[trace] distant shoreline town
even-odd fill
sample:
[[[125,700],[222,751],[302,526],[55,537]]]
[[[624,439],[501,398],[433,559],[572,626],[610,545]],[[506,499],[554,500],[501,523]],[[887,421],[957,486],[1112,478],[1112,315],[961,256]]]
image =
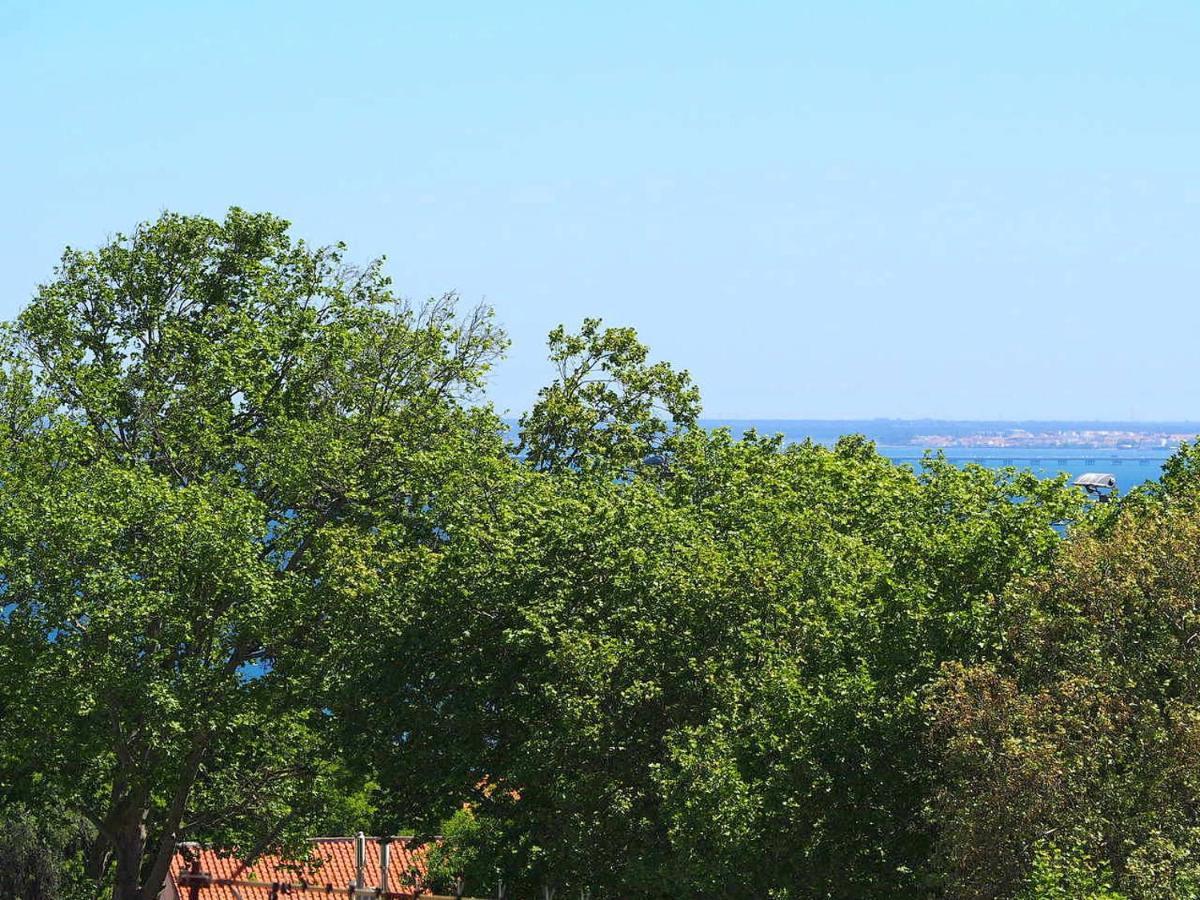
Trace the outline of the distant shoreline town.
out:
[[[830,444],[847,434],[862,434],[881,447],[935,449],[1110,450],[1137,451],[1170,454],[1182,443],[1196,440],[1200,432],[1200,422],[1184,420],[1164,421],[1011,420],[873,419],[807,420],[767,419],[711,419],[700,421],[706,428],[727,427],[736,435],[752,428],[762,434],[782,434],[788,443],[809,440]]]
[[[1116,430],[1099,429],[1030,431],[1022,428],[1015,428],[1005,431],[981,431],[968,434],[918,434],[908,440],[909,445],[933,448],[992,448],[1055,449],[1067,448],[1084,449],[1173,449],[1183,442],[1192,440],[1196,437],[1193,433],[1179,432]]]

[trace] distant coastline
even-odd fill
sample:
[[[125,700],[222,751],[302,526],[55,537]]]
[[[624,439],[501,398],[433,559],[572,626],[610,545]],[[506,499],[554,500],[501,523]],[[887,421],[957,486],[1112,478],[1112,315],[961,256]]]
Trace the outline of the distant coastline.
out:
[[[915,446],[934,448],[1062,449],[1163,450],[1173,449],[1194,438],[1196,433],[1155,431],[1139,431],[1123,429],[1046,429],[1035,431],[1019,428],[1012,428],[1004,430],[981,431],[963,435],[939,434],[922,434],[914,437],[908,442]]]
[[[780,433],[789,441],[811,440],[827,444],[846,434],[861,434],[881,445],[925,449],[1080,450],[1132,450],[1169,454],[1183,442],[1200,435],[1200,422],[1178,421],[1149,422],[1115,421],[1002,421],[921,419],[911,420],[887,419],[797,420],[775,419],[712,419],[700,422],[707,428],[727,427],[737,436],[750,429],[769,434]]]

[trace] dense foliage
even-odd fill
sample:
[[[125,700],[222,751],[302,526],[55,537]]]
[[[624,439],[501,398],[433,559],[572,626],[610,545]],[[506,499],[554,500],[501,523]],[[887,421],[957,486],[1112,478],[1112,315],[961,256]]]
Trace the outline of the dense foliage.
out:
[[[345,791],[336,756],[323,745],[319,719],[287,660],[321,645],[339,617],[328,573],[342,554],[369,565],[359,545],[384,530],[415,544],[437,540],[423,509],[461,446],[499,453],[493,420],[466,403],[503,340],[483,312],[460,320],[447,299],[415,310],[394,300],[380,267],[348,268],[338,248],[315,249],[290,239],[284,221],[232,210],[224,222],[167,215],[92,252],[67,250],[54,280],[43,286],[11,330],[0,390],[0,569],[4,577],[0,672],[4,677],[4,792],[15,798],[42,792],[91,820],[97,832],[86,869],[122,899],[156,897],[178,841],[197,838],[256,846],[310,833],[324,793]]]
[[[83,900],[91,894],[89,881],[82,870],[81,859],[86,848],[94,839],[94,830],[85,819],[68,811],[53,808],[33,809],[19,803],[9,803],[0,808],[0,897],[16,900]]]
[[[997,655],[973,666],[947,666],[935,693],[933,738],[940,750],[945,782],[938,804],[941,860],[958,896],[986,897],[1010,895],[1026,878],[1030,867],[1053,853],[1069,878],[1085,869],[1102,889],[1132,897],[1200,897],[1200,506],[1188,463],[1196,448],[1188,446],[1173,461],[1154,499],[1135,497],[1094,531],[1071,539],[1054,571],[1015,586],[995,612],[995,630],[1002,643]]]
[[[699,428],[699,395],[688,374],[652,357],[633,331],[592,320],[550,334],[551,377],[513,439],[482,397],[485,374],[506,343],[486,309],[459,313],[451,296],[416,308],[397,299],[379,265],[349,267],[340,247],[315,248],[293,239],[280,219],[232,210],[223,222],[169,214],[91,252],[71,250],[5,337],[0,378],[0,889],[4,896],[154,898],[179,841],[297,849],[308,834],[417,828],[431,843],[430,875],[437,886],[476,894],[662,897],[1180,897],[1200,892],[1200,612],[1200,447],[1184,446],[1154,488],[1092,510],[1065,482],[930,459],[916,469],[893,464],[856,436],[827,447]]]
[[[809,896],[882,896],[928,889],[930,826],[921,818],[935,774],[923,743],[922,693],[945,660],[975,661],[988,647],[989,602],[1013,577],[1043,570],[1061,541],[1052,524],[1077,513],[1076,498],[1056,484],[932,461],[921,475],[896,467],[856,439],[827,448],[696,431],[679,443],[666,471],[654,466],[621,479],[581,476],[565,482],[518,470],[491,484],[453,523],[451,540],[420,578],[399,579],[381,591],[368,629],[383,636],[380,653],[354,678],[355,696],[343,714],[402,817],[414,817],[466,801],[496,850],[486,861],[514,885],[547,884],[608,894],[744,896],[783,891]]]

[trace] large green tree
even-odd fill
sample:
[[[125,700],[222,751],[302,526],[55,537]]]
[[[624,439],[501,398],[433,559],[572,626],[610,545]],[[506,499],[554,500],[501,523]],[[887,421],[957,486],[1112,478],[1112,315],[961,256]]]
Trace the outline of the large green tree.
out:
[[[931,697],[934,727],[931,746],[939,757],[941,786],[933,810],[940,831],[939,856],[951,896],[974,898],[1045,894],[1045,885],[1089,883],[1095,895],[1153,898],[1200,897],[1200,486],[1197,445],[1186,445],[1166,464],[1161,484],[1112,506],[1093,528],[1079,530],[1068,542],[1055,570],[1015,583],[993,610],[996,653],[978,662],[948,666]]]
[[[93,251],[71,250],[0,344],[0,782],[1,849],[21,876],[5,889],[44,893],[84,870],[118,900],[154,898],[179,841],[197,839],[254,849],[296,841],[345,812],[364,777],[376,780],[379,827],[446,830],[430,871],[446,884],[490,891],[498,878],[520,896],[557,889],[603,896],[862,897],[1011,894],[1180,896],[1195,887],[1195,625],[1197,448],[1184,448],[1157,488],[1084,515],[1079,493],[1026,473],[955,467],[934,456],[915,470],[892,464],[860,437],[827,447],[699,428],[699,397],[687,374],[653,358],[632,330],[590,321],[551,333],[553,379],[521,422],[517,446],[478,394],[504,339],[485,309],[459,313],[451,296],[416,308],[397,300],[379,264],[348,266],[341,247],[311,247],[290,237],[286,222],[233,209],[223,221],[167,215]],[[68,831],[32,827],[29,810],[55,810]],[[1062,557],[1064,523],[1086,520]]]
[[[441,541],[434,499],[460,466],[503,452],[497,421],[474,399],[484,373],[505,342],[484,309],[460,316],[451,297],[415,308],[397,300],[379,264],[349,266],[340,247],[313,247],[290,237],[286,221],[233,209],[223,221],[167,214],[93,251],[70,250],[9,333],[0,388],[0,549],[0,664],[5,676],[1,780],[9,796],[46,791],[85,814],[97,828],[87,863],[96,881],[111,880],[116,900],[156,897],[178,841],[206,837],[251,847],[303,832],[314,820],[313,798],[340,778],[320,743],[321,704],[300,674],[338,632],[340,583],[371,563],[362,554],[382,533],[397,546],[420,547]]]
[[[991,646],[990,603],[1014,577],[1045,570],[1061,541],[1056,525],[1079,513],[1078,498],[1059,482],[930,460],[918,473],[894,465],[859,438],[830,449],[692,428],[653,427],[668,443],[647,444],[606,400],[565,413],[553,386],[524,426],[553,422],[548,442],[526,436],[527,466],[507,465],[458,496],[443,543],[416,578],[411,562],[371,587],[376,600],[356,627],[376,638],[379,652],[346,660],[354,691],[334,712],[378,775],[391,821],[423,821],[431,832],[453,810],[454,843],[439,855],[439,871],[453,872],[456,847],[471,891],[489,890],[498,873],[523,896],[540,888],[588,889],[598,896],[893,896],[931,889],[931,827],[922,817],[935,783],[920,699],[945,660],[974,660]],[[651,445],[665,449],[664,457],[646,465],[640,458]],[[573,382],[571,367],[555,383]]]

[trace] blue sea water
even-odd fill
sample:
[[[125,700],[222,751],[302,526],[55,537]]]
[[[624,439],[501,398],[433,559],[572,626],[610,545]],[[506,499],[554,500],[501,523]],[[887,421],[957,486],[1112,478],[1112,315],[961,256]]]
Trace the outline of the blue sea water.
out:
[[[1158,480],[1163,462],[1170,456],[1170,451],[1122,450],[1100,449],[1004,450],[993,448],[976,448],[954,447],[942,451],[948,460],[958,465],[976,463],[992,468],[1010,466],[1030,469],[1042,477],[1051,477],[1064,472],[1074,478],[1086,472],[1102,472],[1114,475],[1121,493],[1148,481]],[[920,447],[879,445],[879,451],[895,461],[919,466],[922,453]]]
[[[752,428],[762,434],[782,434],[788,443],[808,439],[830,445],[843,435],[860,434],[874,441],[879,451],[898,463],[919,467],[925,449],[916,439],[922,434],[934,434],[958,437],[986,432],[1006,432],[1020,428],[1033,432],[1103,430],[1194,435],[1200,436],[1200,422],[1188,421],[1152,422],[1105,421],[984,421],[873,419],[869,420],[709,419],[700,420],[705,428],[727,428],[738,437]],[[1173,446],[1145,449],[1073,448],[1031,449],[956,446],[942,449],[944,456],[958,466],[974,463],[993,468],[1012,467],[1030,469],[1043,478],[1066,472],[1072,479],[1087,472],[1104,472],[1114,475],[1121,493],[1160,476],[1162,465],[1177,448]],[[506,419],[512,440],[517,438],[517,422]]]
[[[789,442],[811,439],[820,443],[832,443],[844,434],[861,434],[874,441],[881,453],[898,462],[919,467],[924,449],[917,440],[923,433],[958,437],[988,432],[1006,432],[1020,427],[1033,432],[1054,431],[1114,430],[1148,433],[1200,434],[1200,422],[1067,422],[972,422],[937,420],[755,420],[751,419],[721,420],[712,419],[702,422],[707,427],[727,427],[737,436],[751,427],[764,434],[782,433]],[[1136,486],[1159,477],[1163,463],[1174,451],[1174,447],[1146,449],[1072,448],[1035,449],[956,446],[942,449],[947,459],[958,465],[975,463],[994,468],[1011,466],[1030,469],[1042,477],[1050,477],[1064,472],[1074,478],[1086,472],[1103,472],[1115,475],[1120,492],[1124,493]]]

